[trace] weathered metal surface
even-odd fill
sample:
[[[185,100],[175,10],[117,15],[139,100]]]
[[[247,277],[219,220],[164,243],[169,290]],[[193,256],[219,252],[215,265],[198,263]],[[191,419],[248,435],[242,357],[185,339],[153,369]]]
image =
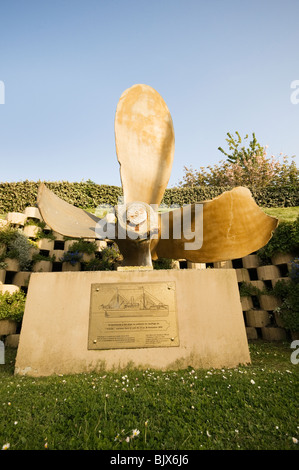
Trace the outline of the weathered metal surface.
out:
[[[175,282],[154,282],[152,283],[128,283],[106,284],[92,284],[91,291],[90,312],[88,342],[88,349],[113,349],[134,348],[167,347],[179,346],[179,338],[177,322],[176,295]]]

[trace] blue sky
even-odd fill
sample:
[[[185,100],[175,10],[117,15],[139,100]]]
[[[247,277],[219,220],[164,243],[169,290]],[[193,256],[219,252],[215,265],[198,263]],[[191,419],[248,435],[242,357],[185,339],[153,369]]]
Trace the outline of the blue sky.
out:
[[[62,181],[78,181],[90,179],[100,184],[120,184],[119,168],[115,152],[114,119],[117,103],[123,91],[136,83],[145,83],[156,89],[166,101],[173,119],[176,141],[174,164],[169,186],[175,186],[182,177],[184,165],[197,168],[218,163],[223,157],[217,147],[226,147],[226,133],[238,131],[243,135],[255,133],[261,145],[269,145],[268,153],[278,156],[281,152],[290,156],[295,155],[298,165],[299,147],[299,104],[291,104],[291,82],[299,79],[299,0],[204,0],[0,0],[0,81],[5,85],[5,103],[0,105],[0,182],[29,180]]]

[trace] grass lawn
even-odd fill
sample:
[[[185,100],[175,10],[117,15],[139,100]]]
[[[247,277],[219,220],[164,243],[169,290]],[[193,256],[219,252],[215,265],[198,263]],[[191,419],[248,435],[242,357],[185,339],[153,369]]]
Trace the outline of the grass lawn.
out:
[[[6,349],[6,365],[0,365],[0,449],[9,445],[9,449],[98,450],[212,450],[221,449],[276,450],[299,449],[299,431],[298,395],[299,387],[299,364],[295,365],[291,361],[292,350],[289,343],[270,343],[259,341],[250,343],[252,364],[231,369],[195,370],[191,368],[179,371],[129,370],[118,372],[106,372],[36,378],[14,376],[15,349]]]
[[[284,221],[291,222],[295,221],[296,219],[299,215],[299,207],[297,206],[298,207],[293,207],[273,208],[261,208],[265,211],[264,212],[271,216],[277,217],[280,221]]]

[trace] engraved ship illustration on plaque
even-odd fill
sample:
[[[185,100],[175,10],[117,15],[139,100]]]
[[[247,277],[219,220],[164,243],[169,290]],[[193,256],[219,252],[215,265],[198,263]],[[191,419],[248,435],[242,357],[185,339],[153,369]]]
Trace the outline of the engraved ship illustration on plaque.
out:
[[[107,305],[102,304],[101,307],[105,312],[105,317],[127,317],[134,316],[132,317],[149,316],[169,316],[169,306],[158,299],[153,295],[148,292],[143,288],[131,289],[129,290],[117,288],[115,293]]]

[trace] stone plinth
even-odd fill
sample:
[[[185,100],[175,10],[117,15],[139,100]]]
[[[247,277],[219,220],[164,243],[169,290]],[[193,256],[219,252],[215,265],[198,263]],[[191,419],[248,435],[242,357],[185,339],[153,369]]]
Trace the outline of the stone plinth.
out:
[[[197,368],[212,368],[232,367],[250,362],[250,358],[246,333],[240,301],[236,274],[234,270],[199,270],[164,270],[142,271],[32,273],[31,276],[16,361],[15,373],[20,375],[41,376],[78,373],[96,370],[122,369],[129,365],[141,368],[148,367],[163,370],[185,368],[189,366]],[[91,289],[92,284],[100,283],[118,285],[132,283],[146,283],[175,283],[175,296],[179,345],[172,347],[151,347],[96,350],[88,348]]]

